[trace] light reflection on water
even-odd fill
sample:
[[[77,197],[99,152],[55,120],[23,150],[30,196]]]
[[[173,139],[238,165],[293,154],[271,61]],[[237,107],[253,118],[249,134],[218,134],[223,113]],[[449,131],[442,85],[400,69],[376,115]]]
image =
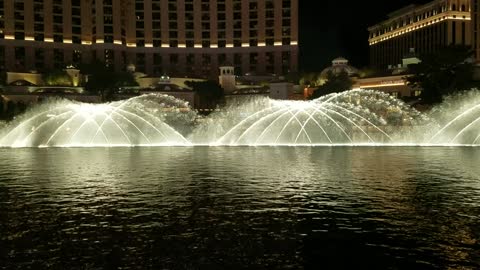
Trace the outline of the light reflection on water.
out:
[[[480,166],[480,153],[477,148],[313,147],[212,147],[166,148],[39,149],[0,149],[0,267],[25,269],[52,268],[88,269],[103,268],[141,269],[150,268],[286,268],[345,267],[353,260],[360,266],[384,268],[480,268]]]

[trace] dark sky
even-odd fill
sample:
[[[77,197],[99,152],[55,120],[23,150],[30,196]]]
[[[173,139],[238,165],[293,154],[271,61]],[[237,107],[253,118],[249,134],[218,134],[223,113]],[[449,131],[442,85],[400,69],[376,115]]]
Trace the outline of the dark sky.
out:
[[[387,18],[387,14],[410,4],[422,4],[430,2],[432,0],[370,0],[366,1],[358,0],[299,0],[300,63],[300,71],[319,71],[329,65],[333,59],[339,56],[343,56],[350,60],[351,64],[360,68],[368,65],[368,33],[367,28]]]

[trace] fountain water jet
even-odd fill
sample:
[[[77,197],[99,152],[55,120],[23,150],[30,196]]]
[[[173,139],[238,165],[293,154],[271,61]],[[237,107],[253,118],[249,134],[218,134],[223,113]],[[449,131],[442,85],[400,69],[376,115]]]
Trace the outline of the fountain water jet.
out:
[[[168,115],[194,114],[185,102],[180,101],[168,96],[151,94],[126,100],[104,104],[85,104],[64,100],[55,100],[39,106],[12,123],[11,127],[7,128],[0,140],[0,146],[9,147],[79,147],[112,146],[163,145],[191,145],[178,131],[165,122],[171,120]]]
[[[384,130],[388,128],[413,125],[423,119],[421,114],[407,105],[391,96],[380,92],[365,90],[352,90],[338,94],[333,94],[311,101],[282,101],[259,98],[248,101],[240,105],[233,106],[212,116],[189,137],[192,142],[216,145],[339,145],[376,144],[393,143],[395,139]],[[213,133],[219,130],[223,131],[216,137],[210,138],[206,141],[202,141],[203,135]]]
[[[426,141],[430,144],[451,145],[480,145],[480,91],[476,90],[472,90],[453,96],[447,97],[444,103],[432,110],[431,115],[432,118],[436,119],[439,124],[439,128],[435,129],[434,133],[429,134],[430,138]]]
[[[470,91],[454,97],[447,97],[445,103],[432,109],[428,114],[422,114],[403,102],[390,95],[376,91],[356,89],[337,94],[333,94],[311,101],[281,101],[259,96],[243,98],[237,97],[231,99],[227,106],[206,117],[200,116],[188,107],[187,103],[168,96],[152,94],[106,104],[85,104],[63,100],[56,100],[37,106],[2,129],[3,133],[0,137],[0,147],[84,147],[107,146],[158,146],[177,145],[181,146],[200,145],[224,145],[233,146],[252,145],[256,146],[269,145],[385,145],[389,146],[404,145],[480,145],[480,91]]]

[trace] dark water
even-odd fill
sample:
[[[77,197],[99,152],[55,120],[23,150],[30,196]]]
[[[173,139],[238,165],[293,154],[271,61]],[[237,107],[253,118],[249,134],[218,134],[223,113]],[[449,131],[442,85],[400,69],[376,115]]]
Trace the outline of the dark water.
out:
[[[249,148],[245,147],[217,148],[190,148],[49,149],[0,149],[0,269],[308,269],[360,269],[476,269],[480,267],[480,148],[330,148],[326,147],[312,148]]]

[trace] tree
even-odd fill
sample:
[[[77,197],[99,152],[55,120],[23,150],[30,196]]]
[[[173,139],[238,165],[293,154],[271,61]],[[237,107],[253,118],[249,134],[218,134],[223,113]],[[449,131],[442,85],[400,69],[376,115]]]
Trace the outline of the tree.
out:
[[[101,95],[102,101],[106,101],[111,100],[113,95],[118,93],[120,87],[133,86],[139,86],[135,79],[132,73],[128,72],[116,72],[111,70],[107,68],[105,64],[100,62],[95,62],[92,64],[85,65],[80,68],[83,74],[88,74],[88,80],[85,86],[88,92]]]
[[[300,83],[301,77],[300,73],[296,72],[290,72],[285,75],[285,80],[288,82],[292,83],[296,85]]]
[[[0,95],[0,119],[4,119],[5,117],[5,100],[2,95],[1,97]]]
[[[421,55],[420,58],[421,62],[417,64],[409,65],[409,73],[413,75],[406,78],[409,85],[413,87],[418,87],[423,90],[420,97],[424,103],[429,104],[439,103],[443,101],[443,97],[453,93],[471,88],[474,84],[473,79],[473,63],[467,60],[472,56],[473,52],[469,47],[461,46],[455,46],[451,45],[435,52]]]
[[[327,74],[327,78],[325,83],[315,90],[310,97],[311,99],[315,99],[328,94],[337,93],[349,90],[351,90],[353,85],[353,81],[345,71],[343,71],[338,74],[334,74],[333,72],[329,71]]]
[[[14,102],[10,100],[10,101],[7,102],[6,111],[6,118],[9,119],[13,119],[14,116],[16,112],[16,106],[15,102]]]
[[[5,70],[3,69],[1,69],[0,72],[0,85],[2,86],[6,85],[7,79],[7,74]]]
[[[45,85],[52,86],[70,86],[74,83],[72,83],[72,79],[68,74],[66,71],[59,69],[56,69],[45,72],[42,76],[42,79]]]
[[[191,88],[198,94],[200,101],[200,106],[203,108],[214,109],[216,106],[224,101],[224,90],[217,82],[209,80],[210,81],[186,81],[185,84]]]
[[[320,86],[322,81],[320,72],[316,73],[313,72],[309,73],[305,73],[300,76],[299,80],[299,84],[302,85],[313,87],[315,87]]]

